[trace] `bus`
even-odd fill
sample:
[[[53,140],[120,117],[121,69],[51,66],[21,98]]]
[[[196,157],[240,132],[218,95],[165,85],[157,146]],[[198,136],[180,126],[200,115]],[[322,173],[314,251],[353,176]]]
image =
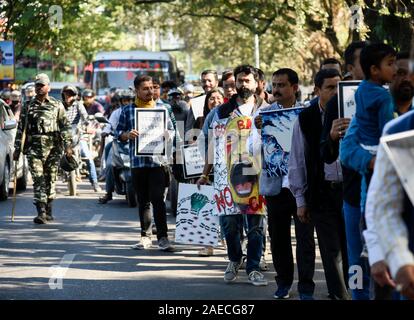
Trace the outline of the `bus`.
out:
[[[129,87],[133,87],[133,81],[137,75],[148,75],[162,82],[166,80],[172,80],[178,85],[182,83],[184,76],[182,71],[178,70],[175,58],[168,53],[164,52],[132,51],[112,51],[110,52],[99,52],[92,64],[92,68],[89,68],[90,76],[85,78],[85,82],[90,82],[92,88],[97,96],[103,96],[112,88],[128,89]]]

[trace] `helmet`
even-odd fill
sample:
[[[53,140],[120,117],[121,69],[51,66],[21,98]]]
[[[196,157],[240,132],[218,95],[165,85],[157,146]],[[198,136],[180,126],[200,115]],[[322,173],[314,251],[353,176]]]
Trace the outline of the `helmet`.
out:
[[[62,89],[61,94],[63,102],[64,100],[65,102],[64,92],[72,92],[73,95],[76,96],[78,95],[78,91],[76,87],[72,85],[65,85]]]
[[[83,92],[82,96],[83,98],[88,97],[93,97],[95,96],[94,92],[90,89],[85,89]]]
[[[190,83],[185,83],[183,87],[185,93],[189,92],[191,93],[195,91],[194,85]]]
[[[7,99],[8,101],[11,97],[11,91],[8,89],[6,89],[2,91],[1,94],[1,98],[6,101]]]
[[[20,101],[21,95],[20,91],[16,90],[14,90],[13,92],[12,90],[10,97],[11,101]]]
[[[71,92],[75,95],[78,95],[78,91],[76,87],[72,85],[67,85],[62,88],[62,93],[66,91],[70,91]]]
[[[181,89],[175,88],[169,90],[167,95],[169,96],[176,95],[180,95],[183,93],[179,90]]]
[[[63,171],[70,172],[77,169],[79,165],[75,157],[73,156],[68,157],[65,153],[61,158],[60,161],[60,165]]]
[[[119,92],[120,98],[121,99],[132,99],[130,100],[134,99],[135,96],[133,91],[128,89],[124,89],[126,90],[122,90]]]

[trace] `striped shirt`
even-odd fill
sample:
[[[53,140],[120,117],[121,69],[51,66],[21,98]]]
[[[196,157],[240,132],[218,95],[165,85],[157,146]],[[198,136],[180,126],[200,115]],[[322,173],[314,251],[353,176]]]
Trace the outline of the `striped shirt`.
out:
[[[82,102],[78,101],[75,101],[72,105],[68,107],[67,108],[65,104],[66,115],[71,126],[78,126],[81,124],[86,124],[88,121],[88,114]],[[80,123],[81,118],[82,119],[82,123]]]

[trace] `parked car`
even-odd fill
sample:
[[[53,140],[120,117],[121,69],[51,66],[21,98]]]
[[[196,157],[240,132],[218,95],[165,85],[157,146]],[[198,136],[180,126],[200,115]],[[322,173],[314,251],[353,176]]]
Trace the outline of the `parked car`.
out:
[[[12,111],[4,103],[0,107],[0,201],[4,201],[7,200],[9,192],[9,184],[11,177],[11,170],[13,163],[13,145],[14,141],[15,131],[17,127],[17,122],[14,118]]]

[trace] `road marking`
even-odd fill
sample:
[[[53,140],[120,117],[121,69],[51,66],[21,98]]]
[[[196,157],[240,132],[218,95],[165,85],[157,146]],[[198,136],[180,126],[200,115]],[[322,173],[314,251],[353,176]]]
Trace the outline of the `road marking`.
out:
[[[86,224],[86,227],[95,227],[100,221],[103,215],[104,214],[95,214],[91,220]]]
[[[51,272],[52,276],[49,280],[49,288],[53,290],[58,289],[63,289],[63,279],[66,273],[74,259],[76,255],[77,254],[65,254],[61,260],[59,265],[54,265],[49,268],[49,272]]]

